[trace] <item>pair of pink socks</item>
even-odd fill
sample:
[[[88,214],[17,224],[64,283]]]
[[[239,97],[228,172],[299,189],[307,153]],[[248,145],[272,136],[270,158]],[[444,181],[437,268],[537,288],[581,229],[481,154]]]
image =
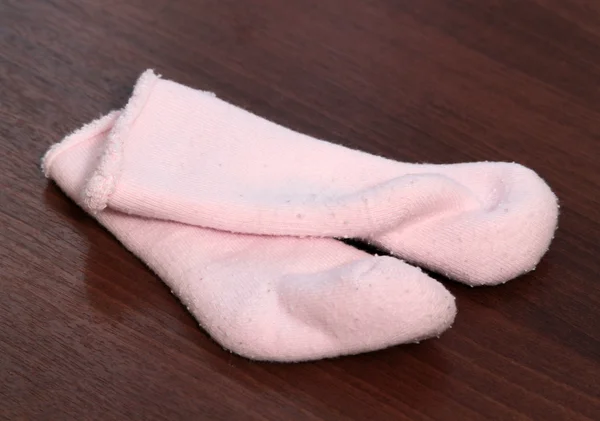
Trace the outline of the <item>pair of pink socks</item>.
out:
[[[557,224],[558,206],[553,192],[534,172],[518,164],[489,162],[446,165],[401,163],[346,148],[299,134],[227,103],[209,94],[161,78],[147,70],[139,79],[127,106],[87,125],[51,148],[43,159],[43,171],[163,279],[210,335],[227,349],[255,360],[301,361],[363,352],[437,336],[450,327],[457,312],[453,296],[438,282],[401,259],[368,255],[334,238],[358,238],[390,251],[393,255],[471,285],[500,284],[535,268],[551,242]]]

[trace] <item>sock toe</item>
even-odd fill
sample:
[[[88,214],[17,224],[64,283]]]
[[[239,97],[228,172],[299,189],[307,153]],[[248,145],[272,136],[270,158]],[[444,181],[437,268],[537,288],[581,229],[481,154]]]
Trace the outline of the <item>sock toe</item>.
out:
[[[322,273],[301,275],[289,275],[282,279],[277,288],[277,304],[286,315],[284,323],[269,337],[263,337],[265,354],[257,357],[255,348],[253,358],[270,359],[269,351],[273,349],[272,342],[279,342],[278,357],[285,355],[285,359],[294,360],[308,359],[318,346],[320,355],[333,356],[358,353],[405,343],[415,342],[439,335],[451,326],[456,314],[455,298],[438,282],[428,276],[419,269],[391,257],[368,257]]]
[[[414,223],[369,240],[375,244],[391,251],[399,256],[469,285],[493,285],[503,283],[520,275],[533,270],[548,249],[556,230],[558,215],[558,200],[547,184],[533,171],[519,164],[507,163],[474,163],[441,167],[439,171],[471,190],[481,203],[479,207],[444,217],[424,218]]]

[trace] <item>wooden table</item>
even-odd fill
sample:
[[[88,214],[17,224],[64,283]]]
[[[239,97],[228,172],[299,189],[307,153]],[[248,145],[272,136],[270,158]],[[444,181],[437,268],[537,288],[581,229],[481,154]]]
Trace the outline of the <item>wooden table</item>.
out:
[[[17,420],[596,420],[600,419],[600,188],[600,3],[596,0],[376,0],[360,1],[338,0],[1,0],[0,11],[0,419]],[[124,103],[138,74],[148,67],[187,85],[215,91],[219,96],[293,129],[397,160],[442,163],[481,160],[517,161],[536,170],[553,188],[562,202],[560,228],[551,249],[535,272],[502,286],[472,289],[440,278],[457,297],[459,313],[455,326],[439,339],[358,356],[294,365],[255,363],[228,353],[209,338],[154,274],[42,176],[38,164],[43,152],[66,133]]]

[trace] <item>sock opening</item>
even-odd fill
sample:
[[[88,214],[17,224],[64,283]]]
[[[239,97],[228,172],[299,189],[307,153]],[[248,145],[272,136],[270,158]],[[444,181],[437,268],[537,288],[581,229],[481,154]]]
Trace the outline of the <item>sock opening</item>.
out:
[[[41,160],[41,167],[44,174],[49,179],[52,165],[54,161],[59,155],[73,147],[83,140],[92,137],[96,136],[110,129],[119,115],[119,111],[113,111],[108,114],[93,121],[81,127],[65,137],[59,142],[52,145],[48,151],[44,155]]]
[[[156,83],[161,78],[149,68],[138,78],[131,97],[121,112],[109,136],[100,160],[100,164],[91,177],[83,191],[83,205],[94,214],[106,208],[110,196],[114,190],[121,168],[125,140],[131,128],[142,111]]]

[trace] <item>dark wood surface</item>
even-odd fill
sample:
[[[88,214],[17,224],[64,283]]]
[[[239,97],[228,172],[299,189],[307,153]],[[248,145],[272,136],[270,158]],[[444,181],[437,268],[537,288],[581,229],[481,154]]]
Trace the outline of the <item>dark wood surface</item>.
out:
[[[596,0],[285,0],[0,0],[0,418],[10,420],[351,420],[599,420],[600,414],[600,3]],[[550,251],[533,273],[499,287],[473,289],[443,280],[457,298],[459,313],[455,326],[438,340],[353,357],[291,365],[250,362],[222,350],[199,327],[156,276],[42,176],[38,166],[42,152],[68,132],[107,111],[123,105],[138,74],[149,66],[179,82],[217,92],[220,96],[286,126],[345,145],[404,161],[453,162],[480,160],[515,160],[540,172],[562,200],[560,228]]]

